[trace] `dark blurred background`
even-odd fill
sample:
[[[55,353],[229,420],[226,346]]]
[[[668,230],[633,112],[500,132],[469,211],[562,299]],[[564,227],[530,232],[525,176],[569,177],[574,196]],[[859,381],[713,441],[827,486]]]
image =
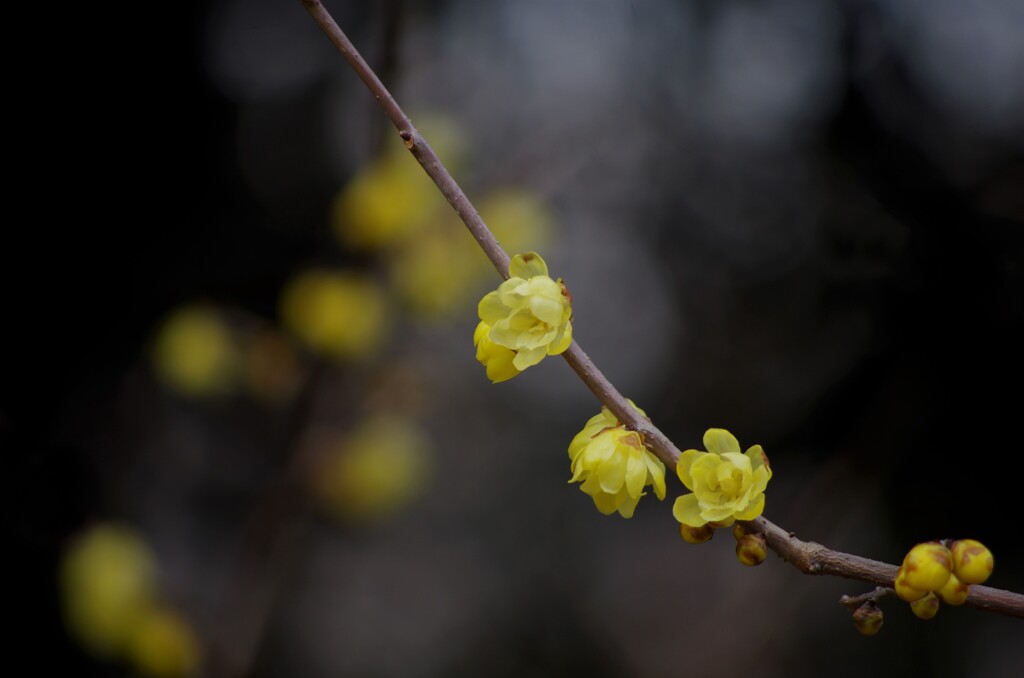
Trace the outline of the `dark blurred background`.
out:
[[[0,407],[5,532],[23,650],[34,666],[99,676],[132,675],[133,668],[83,651],[62,620],[58,565],[74,537],[103,520],[130,525],[146,538],[158,562],[161,589],[195,630],[210,675],[303,676],[607,675],[611,676],[1022,675],[1021,621],[956,607],[925,623],[888,600],[885,629],[872,639],[858,636],[838,596],[868,591],[861,583],[805,577],[773,556],[754,571],[737,563],[727,534],[699,547],[681,542],[669,507],[683,487],[671,478],[665,503],[646,497],[632,520],[602,516],[569,480],[566,446],[599,405],[557,357],[504,384],[489,385],[471,347],[476,301],[498,278],[478,280],[462,310],[424,319],[393,288],[394,254],[355,247],[340,238],[335,196],[398,142],[376,104],[297,1],[223,0],[149,6],[136,29],[98,36],[65,78],[95,86],[72,103],[82,125],[40,214],[68,206],[76,216],[42,227],[18,293],[29,309],[8,316]],[[728,427],[744,446],[762,443],[775,469],[765,514],[800,537],[893,563],[914,543],[933,538],[976,537],[996,553],[993,586],[1024,591],[1024,546],[1019,529],[1024,296],[1024,5],[1017,0],[734,0],[335,2],[326,6],[413,117],[444,118],[462,142],[455,173],[473,200],[512,186],[542,203],[552,217],[540,251],[574,292],[575,336],[612,381],[682,448],[698,447],[706,427]],[[430,439],[429,475],[401,510],[371,521],[339,520],[308,497],[320,440],[343,437],[378,410],[410,416]],[[168,387],[153,366],[153,343],[174,310],[197,302],[217,310],[235,337],[261,327],[283,338],[294,379],[272,404],[242,394],[190,399]],[[357,272],[381,283],[394,315],[373,356],[340,361],[300,346],[281,322],[280,299],[287,282],[310,266]]]

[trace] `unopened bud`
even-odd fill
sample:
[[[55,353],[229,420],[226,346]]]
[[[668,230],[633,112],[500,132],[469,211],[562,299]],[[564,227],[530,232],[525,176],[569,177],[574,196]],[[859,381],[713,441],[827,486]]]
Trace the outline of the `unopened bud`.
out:
[[[907,585],[913,588],[924,591],[935,591],[941,588],[947,581],[952,571],[952,556],[950,550],[939,542],[928,542],[915,545],[906,555],[902,567]]]
[[[922,598],[929,592],[909,586],[906,581],[906,577],[904,569],[900,567],[895,578],[894,587],[899,598],[907,602],[912,602]]]
[[[951,549],[954,573],[958,580],[965,584],[980,584],[987,580],[994,568],[994,559],[990,550],[978,541],[971,539],[953,541]]]
[[[874,601],[868,601],[863,604],[854,611],[852,617],[856,628],[862,635],[871,636],[876,634],[882,627],[884,620],[884,616],[882,611]]]
[[[914,615],[922,619],[931,619],[936,615],[940,607],[940,603],[939,599],[934,592],[928,592],[925,596],[918,600],[911,602],[910,606]]]
[[[962,582],[954,575],[951,575],[944,586],[937,591],[939,597],[948,604],[954,606],[963,604],[967,599],[969,592],[969,585]]]
[[[767,552],[766,542],[762,534],[754,533],[756,534],[747,534],[737,541],[736,554],[740,562],[747,566],[755,566],[760,564],[765,560]]]
[[[680,523],[680,534],[683,540],[691,544],[699,544],[711,540],[714,535],[714,528],[707,524],[700,527],[693,527]]]

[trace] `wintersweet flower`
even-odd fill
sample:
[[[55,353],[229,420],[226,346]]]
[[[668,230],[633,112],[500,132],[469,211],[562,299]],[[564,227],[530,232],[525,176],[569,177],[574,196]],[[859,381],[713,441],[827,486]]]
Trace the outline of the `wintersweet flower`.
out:
[[[520,370],[514,366],[513,361],[516,356],[516,352],[496,344],[489,338],[491,327],[481,320],[474,333],[474,345],[477,349],[476,357],[478,361],[486,367],[486,374],[492,383],[497,383],[508,380],[519,374]]]
[[[556,355],[565,351],[572,342],[571,301],[561,280],[555,281],[548,276],[548,269],[543,259],[535,251],[513,256],[509,270],[510,278],[493,291],[484,296],[478,307],[479,318],[490,328],[485,338],[494,344],[516,352],[511,363],[520,372],[540,362],[547,355]]]
[[[580,489],[591,496],[598,510],[607,516],[617,511],[624,518],[631,518],[639,500],[645,493],[642,489],[651,484],[658,499],[664,499],[666,493],[664,464],[645,446],[639,433],[626,429],[606,407],[589,420],[581,432],[574,437],[568,449],[573,475],[569,482],[582,482]],[[644,412],[629,402],[640,414]]]
[[[677,471],[679,478],[692,493],[677,498],[673,508],[673,515],[681,523],[695,528],[713,522],[718,527],[725,527],[737,520],[750,520],[762,514],[765,502],[764,491],[772,474],[767,457],[759,444],[741,453],[738,440],[725,429],[708,429],[703,439],[707,451],[687,450],[678,458]]]

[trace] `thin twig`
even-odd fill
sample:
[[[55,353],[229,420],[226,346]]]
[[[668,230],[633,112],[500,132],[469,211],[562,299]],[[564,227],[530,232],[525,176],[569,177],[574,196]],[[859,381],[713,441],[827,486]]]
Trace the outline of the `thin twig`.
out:
[[[455,180],[384,85],[364,60],[319,0],[299,0],[376,98],[397,129],[406,146],[451,204],[500,274],[507,279],[510,259]],[[812,542],[804,542],[763,517],[743,523],[748,531],[764,533],[767,545],[785,560],[807,574],[839,576],[885,587],[893,587],[897,566],[833,550]],[[647,445],[667,465],[674,467],[680,453],[677,447],[648,420],[635,411],[574,341],[563,356],[579,377],[602,403],[626,426],[641,433]],[[966,605],[1017,617],[1024,617],[1024,595],[983,586],[971,586]]]
[[[895,589],[879,586],[870,592],[856,596],[843,595],[838,603],[851,609],[855,609],[867,602],[876,603],[889,596],[895,596]]]

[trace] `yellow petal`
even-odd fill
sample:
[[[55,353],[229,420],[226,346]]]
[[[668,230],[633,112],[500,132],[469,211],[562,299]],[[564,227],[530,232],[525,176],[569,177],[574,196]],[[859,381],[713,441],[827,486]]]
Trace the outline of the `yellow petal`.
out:
[[[596,507],[602,514],[607,515],[614,513],[617,509],[615,495],[611,495],[599,492],[591,495]]]
[[[747,450],[746,455],[750,460],[753,469],[764,468],[767,473],[767,477],[771,479],[771,469],[768,460],[767,455],[765,454],[761,445],[755,445]]]
[[[491,327],[485,322],[481,321],[477,326],[474,332],[473,341],[474,347],[479,346],[481,341],[488,336]]]
[[[651,476],[655,493],[659,500],[663,500],[666,494],[665,473],[665,467],[663,463],[648,451],[645,450],[643,455],[646,465]]]
[[[571,322],[566,322],[564,326],[556,336],[548,350],[548,355],[557,355],[563,353],[571,345],[573,338]]]
[[[631,518],[634,514],[638,502],[640,497],[631,497],[625,493],[621,493],[617,498],[618,510],[620,514],[623,518]]]
[[[529,278],[540,275],[544,276],[548,276],[548,269],[545,262],[541,256],[533,251],[515,255],[510,262],[509,273],[511,277]]]
[[[735,518],[739,520],[751,520],[760,515],[763,511],[765,503],[765,496],[763,493],[757,495],[753,502],[744,510],[736,513]]]
[[[710,453],[716,454],[735,453],[740,453],[741,451],[738,441],[730,432],[724,429],[713,428],[706,431],[703,438],[705,449]]]
[[[619,492],[625,482],[627,469],[626,464],[621,458],[621,452],[601,465],[598,469],[598,475],[601,487],[604,492],[613,494]]]
[[[687,494],[677,498],[673,506],[673,515],[678,522],[693,527],[700,527],[709,522],[701,516],[696,496],[693,494]]]
[[[543,347],[538,348],[524,349],[517,352],[515,357],[512,362],[516,369],[523,371],[529,367],[537,364],[545,357],[546,353]]]
[[[694,483],[691,472],[693,463],[707,453],[691,449],[682,453],[677,461],[677,474],[684,485],[693,492],[694,489]]]
[[[557,300],[538,295],[531,295],[528,300],[529,308],[533,315],[542,322],[552,326],[556,326],[560,323],[563,309],[563,305]]]
[[[630,497],[639,497],[646,483],[648,476],[648,469],[642,452],[639,451],[628,455],[625,474],[626,489]]]
[[[499,321],[508,317],[510,309],[501,301],[497,292],[490,292],[482,298],[478,305],[478,314],[482,321],[492,326]]]

